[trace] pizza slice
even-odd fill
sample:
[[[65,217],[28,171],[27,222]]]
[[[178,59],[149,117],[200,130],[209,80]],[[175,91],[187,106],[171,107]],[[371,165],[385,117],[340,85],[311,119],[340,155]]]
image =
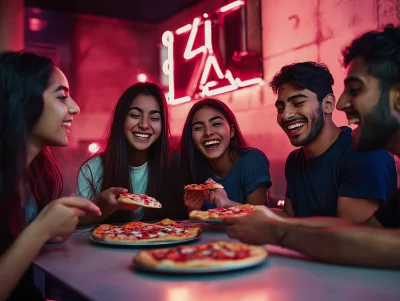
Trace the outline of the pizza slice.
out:
[[[190,219],[203,220],[222,220],[228,217],[235,217],[242,216],[250,214],[254,212],[255,206],[250,204],[246,204],[244,205],[236,206],[228,208],[217,208],[209,209],[206,211],[199,210],[195,210],[191,211],[189,215]]]
[[[138,205],[143,207],[152,208],[162,208],[162,204],[154,198],[149,196],[145,194],[141,194],[123,193],[118,197],[117,202],[127,204],[134,205]]]
[[[224,186],[218,183],[210,183],[208,184],[191,184],[184,186],[184,190],[192,190],[196,191],[207,190],[219,189],[224,188]]]
[[[195,246],[182,246],[170,249],[166,249],[144,250],[139,252],[134,258],[134,264],[136,264],[155,269],[182,270],[189,270],[193,269],[197,270],[220,267],[225,268],[240,267],[249,266],[260,263],[266,258],[268,254],[265,248],[260,246],[252,246],[238,242],[233,242],[218,241]]]

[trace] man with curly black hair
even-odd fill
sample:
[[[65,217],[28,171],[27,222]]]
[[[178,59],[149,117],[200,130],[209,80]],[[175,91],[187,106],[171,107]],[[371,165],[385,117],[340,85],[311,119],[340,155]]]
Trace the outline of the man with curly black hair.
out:
[[[253,215],[245,217],[226,219],[228,235],[250,244],[275,244],[296,250],[320,260],[332,263],[387,268],[400,268],[400,192],[398,191],[373,214],[364,221],[357,224],[344,219],[323,217],[305,218],[283,218],[264,207],[259,207]],[[384,148],[400,157],[400,28],[389,25],[382,31],[371,31],[354,40],[343,52],[344,60],[343,64],[346,69],[345,88],[339,100],[337,107],[345,112],[350,122],[359,126],[352,132],[353,146],[359,152],[380,148]]]

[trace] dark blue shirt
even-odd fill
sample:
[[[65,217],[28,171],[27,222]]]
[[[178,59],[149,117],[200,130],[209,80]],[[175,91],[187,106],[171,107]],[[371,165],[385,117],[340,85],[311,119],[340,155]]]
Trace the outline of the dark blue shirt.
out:
[[[380,208],[376,211],[374,215],[375,217],[383,227],[388,228],[399,228],[400,226],[400,190],[397,190],[394,194],[389,200],[389,201],[383,204],[381,204]]]
[[[348,197],[370,199],[387,200],[397,188],[397,176],[394,158],[389,152],[382,150],[360,153],[355,151],[352,146],[351,128],[344,127],[335,142],[319,157],[308,158],[303,148],[297,149],[290,154],[286,162],[285,173],[287,183],[286,198],[290,198],[295,216],[301,217],[316,216],[337,216],[337,197]]]
[[[246,198],[250,194],[257,188],[263,184],[268,188],[272,186],[269,170],[269,162],[265,154],[260,150],[253,148],[249,148],[242,154],[240,154],[236,163],[228,175],[222,179],[217,178],[213,173],[209,172],[214,181],[222,184],[230,200],[240,203],[245,204],[247,203]],[[205,201],[203,207],[206,209],[215,208],[215,205],[208,203],[210,202]]]

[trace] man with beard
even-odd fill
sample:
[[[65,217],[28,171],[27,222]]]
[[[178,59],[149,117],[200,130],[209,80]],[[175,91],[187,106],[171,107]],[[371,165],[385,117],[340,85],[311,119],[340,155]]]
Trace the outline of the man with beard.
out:
[[[274,244],[293,249],[320,260],[332,263],[387,268],[400,268],[400,198],[400,191],[398,191],[371,216],[361,223],[357,225],[347,220],[335,218],[283,218],[264,207],[258,207],[255,213],[247,217],[226,219],[229,236],[251,244]],[[353,133],[353,147],[359,151],[364,151],[383,147],[400,157],[400,27],[394,27],[388,24],[383,31],[371,31],[354,40],[343,52],[344,64],[346,68],[345,89],[338,102],[338,109],[343,110],[351,123],[357,124],[358,128]]]
[[[352,147],[351,129],[347,127],[337,127],[331,118],[335,105],[335,98],[332,91],[333,77],[325,65],[312,62],[303,62],[285,66],[275,76],[270,84],[278,99],[275,104],[277,111],[277,121],[289,138],[292,145],[300,147],[292,152],[287,159],[285,169],[287,186],[284,210],[287,215],[299,217],[322,216],[340,217],[354,221],[361,221],[366,219],[378,208],[379,204],[385,201],[397,187],[397,177],[395,164],[393,156],[383,149],[364,153],[357,153]],[[354,122],[355,117],[349,121]]]

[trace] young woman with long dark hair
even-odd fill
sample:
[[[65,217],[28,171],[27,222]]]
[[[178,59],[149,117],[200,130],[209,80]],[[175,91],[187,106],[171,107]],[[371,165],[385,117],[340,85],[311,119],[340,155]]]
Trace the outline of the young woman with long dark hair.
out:
[[[267,205],[267,191],[271,184],[269,173],[269,162],[264,153],[257,149],[249,147],[241,132],[237,121],[233,113],[225,103],[215,99],[204,99],[194,104],[187,117],[184,127],[181,140],[181,147],[183,163],[183,172],[187,170],[186,184],[217,182],[222,184],[225,188],[208,191],[186,191],[184,198],[185,205],[191,210],[202,208],[206,209],[218,207],[229,207],[247,203],[255,205]]]
[[[172,171],[177,169],[178,158],[172,147],[172,141],[169,126],[169,117],[168,108],[164,93],[160,87],[153,83],[146,82],[133,84],[122,94],[115,107],[108,131],[104,151],[85,162],[80,169],[78,177],[78,194],[90,199],[100,207],[103,213],[101,217],[88,216],[81,220],[81,224],[91,224],[105,222],[126,222],[136,220],[154,220],[167,217],[178,219],[188,216],[182,201],[183,195],[182,187],[178,187],[177,182],[172,180]],[[137,193],[135,194],[145,193],[155,198],[162,203],[163,209],[155,209],[121,205],[116,201],[117,195],[124,192]]]
[[[62,178],[49,146],[67,146],[70,127],[74,116],[79,113],[79,108],[70,95],[68,81],[60,69],[56,67],[50,59],[29,53],[13,52],[1,52],[0,57],[0,101],[1,105],[0,116],[0,235],[0,300],[42,300],[40,292],[34,287],[31,264],[45,242],[63,242],[75,228],[78,222],[78,218],[89,213],[100,215],[99,208],[87,200],[68,197],[53,200],[59,197],[62,189]]]

